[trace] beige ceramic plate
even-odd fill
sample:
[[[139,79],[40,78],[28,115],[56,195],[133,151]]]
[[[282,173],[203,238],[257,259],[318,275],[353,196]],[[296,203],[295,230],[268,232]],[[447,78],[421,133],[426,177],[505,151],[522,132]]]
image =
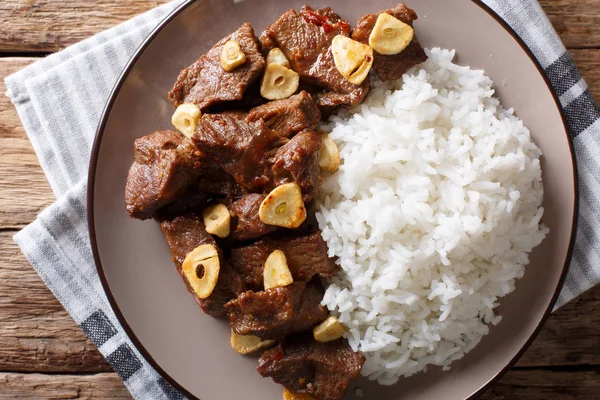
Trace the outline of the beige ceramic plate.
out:
[[[191,63],[214,43],[248,20],[259,33],[286,10],[300,7],[304,1],[270,0],[198,0],[189,2],[166,19],[133,59],[112,95],[95,142],[89,177],[89,218],[91,239],[98,270],[108,297],[123,326],[140,351],[166,379],[193,398],[205,400],[277,400],[282,398],[282,387],[256,373],[257,359],[238,355],[229,348],[229,330],[226,323],[202,314],[173,265],[157,222],[130,220],[125,212],[124,189],[128,169],[133,159],[133,140],[156,130],[169,128],[173,109],[166,96],[180,70]],[[550,227],[550,234],[532,256],[524,278],[518,282],[516,291],[501,301],[502,322],[469,354],[448,372],[433,368],[390,387],[382,387],[361,379],[348,390],[347,399],[358,398],[356,387],[361,387],[365,399],[460,400],[476,395],[509,367],[524,350],[547,316],[560,288],[569,258],[577,207],[576,174],[571,144],[555,97],[529,52],[489,9],[472,0],[407,0],[408,5],[416,9],[420,17],[415,26],[423,45],[457,49],[458,62],[484,69],[498,85],[496,89],[505,106],[513,107],[529,128],[543,153],[545,223]],[[343,0],[321,0],[311,2],[312,6],[329,6],[354,23],[360,15],[394,6],[394,0],[347,1]]]

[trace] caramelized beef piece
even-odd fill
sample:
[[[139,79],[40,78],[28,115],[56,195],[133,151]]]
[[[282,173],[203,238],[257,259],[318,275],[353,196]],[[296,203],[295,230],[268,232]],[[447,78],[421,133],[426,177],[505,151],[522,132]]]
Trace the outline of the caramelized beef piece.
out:
[[[189,187],[186,192],[171,203],[158,211],[156,218],[160,220],[171,219],[177,216],[193,213],[201,213],[203,209],[211,203],[214,197],[210,194],[201,190],[196,185]]]
[[[394,55],[383,55],[374,51],[374,59],[372,67],[382,81],[386,81],[399,79],[409,69],[427,60],[427,56],[419,43],[416,34],[411,43],[401,53]],[[375,14],[367,14],[360,18],[352,34],[352,38],[363,43],[368,44],[369,37],[376,22],[378,15],[385,12],[405,23],[412,26],[417,17],[416,13],[401,2],[400,4],[395,7]]]
[[[273,178],[270,183],[271,189],[283,184],[294,182],[298,184],[302,192],[304,202],[307,203],[311,201],[317,193],[319,186],[320,167],[319,164],[320,154],[323,143],[322,136],[311,130],[305,130],[295,136],[287,143],[278,149],[275,155],[271,170],[273,174]]]
[[[262,202],[266,196],[259,194],[249,194],[244,196],[230,205],[229,209],[231,216],[231,229],[230,238],[235,241],[244,241],[258,238],[278,229],[276,226],[264,224],[259,217],[259,209]]]
[[[272,130],[277,132],[280,137],[287,138],[305,129],[317,129],[321,116],[318,108],[311,95],[305,91],[301,91],[300,93],[283,100],[272,101],[251,110],[248,116],[248,121],[264,120],[267,127]]]
[[[182,265],[188,253],[203,244],[210,244],[217,246],[213,237],[206,232],[204,225],[200,216],[193,214],[177,217],[170,221],[166,220],[161,223],[161,228],[165,237],[178,271],[183,278],[189,291],[193,294],[197,302],[205,313],[212,316],[218,317],[226,315],[225,304],[245,290],[243,282],[239,275],[221,255],[220,260],[220,270],[217,284],[212,294],[207,299],[201,299],[197,297],[191,288],[182,270]]]
[[[189,185],[200,173],[200,154],[194,146],[181,133],[174,131],[159,131],[134,141],[135,160],[129,171],[125,193],[126,208],[131,218],[146,219],[154,217],[158,209],[170,203],[185,192]]]
[[[250,24],[245,22],[238,30],[221,40],[210,50],[189,67],[182,70],[173,88],[169,94],[170,101],[177,107],[183,103],[194,103],[202,110],[216,104],[228,101],[240,101],[247,88],[260,77],[266,64],[264,58],[259,50],[259,43]],[[246,57],[246,62],[228,73],[223,69],[220,62],[220,57],[224,44],[230,40],[234,40],[239,43]]]
[[[231,261],[234,268],[241,276],[249,288],[260,290],[263,286],[263,268],[268,256],[275,250],[282,250],[285,254],[289,268],[295,281],[310,281],[315,274],[324,277],[332,277],[339,271],[339,267],[327,254],[327,245],[321,236],[319,232],[302,236],[276,235],[267,237],[249,245],[230,249]]]
[[[342,76],[336,68],[330,46],[334,37],[339,34],[349,37],[350,29],[349,23],[343,20],[329,8],[314,10],[308,6],[303,6],[300,12],[291,9],[285,13],[274,23],[267,28],[260,38],[265,51],[274,47],[279,47],[290,61],[292,69],[296,71],[300,76],[301,81],[309,85],[318,87],[323,90],[315,94],[315,100],[323,112],[328,113],[338,106],[352,107],[363,101],[369,90],[369,80],[367,79],[360,85],[355,85]]]
[[[203,171],[197,180],[195,185],[199,191],[201,191],[216,197],[236,198],[242,196],[247,193],[244,189],[236,183],[234,178],[216,165],[212,160],[205,159],[203,163]]]
[[[276,382],[284,386],[293,393],[312,395],[321,400],[341,400],[349,384],[358,377],[366,358],[361,354],[353,351],[345,340],[340,340],[323,343],[316,342],[311,335],[303,335],[299,337],[288,338],[277,347],[265,351],[260,358],[258,372],[264,377],[270,377]]]
[[[269,179],[265,174],[265,156],[271,148],[276,147],[276,142],[280,140],[276,133],[266,127],[265,122],[261,119],[251,122],[247,121],[247,114],[240,111],[230,111],[218,114],[205,114],[200,118],[199,123],[192,140],[196,146],[220,168],[235,178],[236,183],[247,189],[252,189],[264,185]]]
[[[276,339],[291,334],[309,331],[328,317],[327,309],[320,305],[324,295],[324,291],[319,282],[308,283],[296,282],[284,287],[273,288],[258,292],[248,291],[239,295],[237,299],[231,301],[225,305],[232,329],[237,333],[243,335],[254,335],[264,339]]]

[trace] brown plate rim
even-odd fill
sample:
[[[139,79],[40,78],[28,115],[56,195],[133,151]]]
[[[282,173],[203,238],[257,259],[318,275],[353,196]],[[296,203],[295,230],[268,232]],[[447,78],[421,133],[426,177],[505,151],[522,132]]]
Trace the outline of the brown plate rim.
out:
[[[108,102],[103,111],[93,144],[88,173],[87,206],[88,226],[90,241],[94,260],[101,283],[110,304],[119,322],[134,345],[145,359],[164,379],[190,399],[201,400],[186,389],[167,373],[153,358],[141,343],[135,334],[122,313],[112,293],[103,269],[97,244],[94,217],[94,196],[96,169],[100,151],[100,147],[107,122],[118,94],[125,80],[141,55],[149,44],[162,30],[170,22],[196,0],[186,0],[163,19],[138,48],[123,70],[110,94]],[[494,18],[513,38],[521,47],[533,63],[544,80],[553,98],[560,115],[567,138],[573,167],[574,191],[574,209],[571,236],[562,272],[552,298],[538,325],[522,347],[508,363],[487,382],[465,400],[472,400],[478,397],[507,372],[525,352],[538,335],[552,311],[565,281],[574,249],[579,213],[579,195],[577,162],[575,155],[573,140],[568,127],[566,117],[558,96],[553,88],[545,71],[530,49],[509,24],[505,21],[491,8],[480,0],[470,0]]]

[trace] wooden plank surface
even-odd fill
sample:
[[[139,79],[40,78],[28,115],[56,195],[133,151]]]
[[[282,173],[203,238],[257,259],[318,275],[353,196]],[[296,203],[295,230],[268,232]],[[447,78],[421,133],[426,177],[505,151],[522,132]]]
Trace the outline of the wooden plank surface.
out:
[[[128,19],[135,15],[167,2],[167,0],[44,0],[1,0],[0,5],[0,52],[54,52]],[[567,47],[574,48],[583,48],[600,47],[600,0],[541,0],[540,2]]]
[[[6,373],[0,373],[0,399],[25,399],[29,400],[64,399],[78,399],[101,400],[132,399],[127,390],[116,373],[102,373],[94,375],[53,375]]]
[[[0,5],[0,52],[54,52],[129,19],[142,12],[168,2],[168,0],[55,0],[1,0]]]
[[[32,268],[12,239],[13,232],[5,231],[0,233],[0,298],[0,371],[27,372],[55,372],[86,373],[112,371],[111,367],[75,323]]]
[[[0,96],[0,399],[131,399],[130,395],[120,380],[93,345],[71,319],[24,258],[11,238],[15,231],[31,222],[40,211],[53,202],[54,198],[13,107],[5,96]],[[481,398],[488,400],[531,399],[600,399],[600,288],[595,288],[554,313],[538,337],[516,366]],[[127,19],[168,0],[60,0],[1,0],[0,5],[0,53],[25,53],[31,56],[55,51]],[[596,98],[600,96],[600,0],[540,0]],[[6,92],[1,78],[36,60],[28,57],[4,57],[0,54],[0,93]]]
[[[31,400],[52,399],[88,399],[93,400],[116,399],[129,400],[131,396],[115,373],[103,373],[92,375],[67,375],[0,373],[0,399],[27,399]],[[503,379],[490,390],[481,396],[481,400],[514,400],[518,399],[533,400],[597,400],[600,387],[600,382],[598,378],[599,370],[573,371],[520,370],[514,370],[507,373]]]
[[[54,201],[54,196],[41,169],[37,158],[21,124],[16,111],[8,97],[3,95],[7,91],[4,82],[5,77],[33,62],[35,58],[0,58],[0,229],[17,228],[22,227],[34,219],[38,213]]]

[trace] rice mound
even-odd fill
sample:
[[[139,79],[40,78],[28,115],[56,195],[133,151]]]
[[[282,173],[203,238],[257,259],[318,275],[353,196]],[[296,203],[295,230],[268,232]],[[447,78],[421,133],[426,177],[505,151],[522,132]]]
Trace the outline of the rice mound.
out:
[[[323,128],[338,145],[342,161],[339,171],[324,179],[318,203],[317,218],[331,256],[335,256],[344,271],[330,280],[323,302],[349,330],[345,335],[354,351],[362,351],[366,358],[362,374],[383,384],[394,384],[401,376],[410,376],[432,365],[447,367],[474,347],[489,330],[489,324],[497,324],[501,318],[493,313],[499,299],[514,290],[516,279],[522,277],[532,249],[543,240],[549,230],[541,223],[543,190],[540,163],[541,152],[531,139],[529,131],[511,110],[505,110],[494,96],[491,80],[481,71],[453,64],[454,52],[436,48],[428,51],[429,60],[394,82],[376,82],[366,101],[360,107],[334,115]]]

